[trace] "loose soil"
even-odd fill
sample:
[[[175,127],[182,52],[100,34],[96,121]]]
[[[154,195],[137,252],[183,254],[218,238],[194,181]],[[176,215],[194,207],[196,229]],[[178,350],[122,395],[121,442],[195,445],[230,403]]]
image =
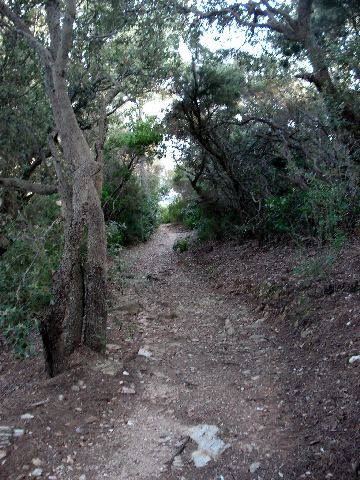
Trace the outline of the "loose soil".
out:
[[[104,355],[98,355],[81,346],[72,357],[69,371],[51,380],[45,376],[40,341],[36,340],[37,355],[15,363],[7,346],[1,346],[0,397],[0,426],[10,427],[1,452],[0,478],[8,480],[34,478],[96,480],[106,477],[113,480],[163,480],[332,479],[343,480],[360,478],[359,360],[348,363],[349,356],[360,354],[360,307],[358,286],[360,258],[360,243],[357,237],[348,241],[338,258],[328,267],[322,249],[306,248],[308,263],[298,258],[298,250],[289,246],[271,244],[261,247],[251,241],[241,245],[215,243],[193,247],[182,253],[173,251],[173,243],[179,239],[192,244],[192,236],[178,228],[166,224],[145,244],[123,250],[118,259],[111,259],[110,271],[108,344]],[[195,466],[193,454],[200,448],[188,428],[211,424],[219,429],[211,445],[222,445],[218,454],[201,467]],[[294,274],[294,267],[301,265],[302,271]],[[30,414],[33,418],[21,419],[23,414]],[[110,372],[102,370],[105,361]]]

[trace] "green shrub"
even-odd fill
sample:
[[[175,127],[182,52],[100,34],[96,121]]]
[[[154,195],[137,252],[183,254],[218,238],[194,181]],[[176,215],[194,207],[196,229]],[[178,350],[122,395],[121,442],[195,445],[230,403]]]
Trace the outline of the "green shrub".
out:
[[[30,353],[32,349],[30,338],[31,331],[37,327],[38,318],[43,315],[51,299],[52,283],[52,278],[60,263],[63,243],[63,230],[62,225],[58,218],[60,212],[59,208],[55,203],[56,198],[44,197],[31,200],[23,213],[16,219],[9,217],[2,219],[2,233],[7,239],[8,244],[6,252],[0,257],[0,326],[6,342],[10,343],[18,355],[24,355]]]
[[[109,252],[114,254],[118,253],[121,249],[121,247],[124,243],[126,227],[125,223],[120,224],[115,221],[109,221],[106,226],[107,248]]]
[[[183,239],[179,239],[174,242],[173,249],[175,251],[179,250],[181,252],[187,251],[189,247],[189,241],[190,237],[188,236],[187,236]]]
[[[162,212],[162,223],[182,223],[184,219],[185,215],[185,203],[184,199],[179,195],[169,206],[163,207]]]

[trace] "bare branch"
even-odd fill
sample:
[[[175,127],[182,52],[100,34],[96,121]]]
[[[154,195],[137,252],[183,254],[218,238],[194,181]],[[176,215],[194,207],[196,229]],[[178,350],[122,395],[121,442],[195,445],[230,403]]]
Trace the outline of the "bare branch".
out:
[[[58,192],[58,186],[55,184],[51,184],[45,185],[36,183],[32,183],[28,181],[16,178],[0,178],[0,186],[10,187],[12,188],[16,188],[41,195],[51,195]]]

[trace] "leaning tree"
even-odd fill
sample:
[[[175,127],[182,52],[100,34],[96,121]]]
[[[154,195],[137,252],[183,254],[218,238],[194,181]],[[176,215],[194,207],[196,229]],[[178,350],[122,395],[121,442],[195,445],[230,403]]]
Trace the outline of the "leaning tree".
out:
[[[59,193],[64,231],[64,249],[60,265],[54,277],[52,299],[40,326],[47,372],[51,377],[65,370],[69,355],[80,342],[84,331],[84,344],[99,352],[103,350],[106,339],[106,242],[104,216],[101,204],[103,153],[107,128],[107,118],[130,98],[152,88],[168,74],[165,58],[170,50],[170,39],[163,11],[152,4],[148,10],[147,5],[132,1],[113,3],[87,1],[77,5],[75,0],[47,0],[43,2],[11,2],[0,0],[0,25],[3,42],[6,35],[12,35],[25,40],[26,47],[33,51],[41,62],[39,70],[44,76],[46,93],[51,107],[52,119],[48,125],[46,139],[57,180],[44,185],[13,176],[0,179],[0,185],[19,188],[23,191],[44,194]],[[86,260],[81,259],[86,242]],[[39,81],[34,71],[34,81]]]

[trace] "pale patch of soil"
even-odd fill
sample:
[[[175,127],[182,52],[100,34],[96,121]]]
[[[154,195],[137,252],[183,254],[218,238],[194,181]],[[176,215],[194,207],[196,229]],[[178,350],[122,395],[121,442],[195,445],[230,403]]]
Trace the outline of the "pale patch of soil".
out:
[[[356,239],[349,241],[327,277],[293,274],[296,263],[296,250],[288,246],[268,245],[260,248],[251,241],[244,245],[214,244],[193,248],[184,253],[174,252],[172,247],[176,239],[185,238],[189,233],[170,226],[163,226],[148,243],[122,251],[118,272],[113,268],[113,283],[110,287],[108,343],[122,347],[108,349],[104,358],[81,346],[73,356],[69,371],[53,380],[45,377],[39,340],[36,346],[39,356],[13,363],[6,347],[1,348],[0,395],[1,425],[25,430],[24,436],[12,438],[0,469],[0,478],[10,480],[26,478],[37,468],[42,468],[42,478],[97,480],[106,477],[113,480],[159,480],[308,479],[357,479],[360,468],[359,362],[347,364],[347,356],[360,354],[360,306],[358,289],[360,242]],[[195,466],[191,455],[199,446],[188,435],[188,428],[204,424],[219,427],[217,435],[226,445],[224,452],[201,468]],[[112,376],[92,368],[106,360],[110,362],[122,362],[123,368]],[[25,421],[19,417],[29,412],[35,417]],[[137,355],[141,347],[152,356]],[[320,252],[313,248],[310,254],[319,259]],[[41,466],[32,465],[32,459],[40,459]],[[122,394],[123,387],[137,393]],[[47,404],[29,406],[47,399]]]

